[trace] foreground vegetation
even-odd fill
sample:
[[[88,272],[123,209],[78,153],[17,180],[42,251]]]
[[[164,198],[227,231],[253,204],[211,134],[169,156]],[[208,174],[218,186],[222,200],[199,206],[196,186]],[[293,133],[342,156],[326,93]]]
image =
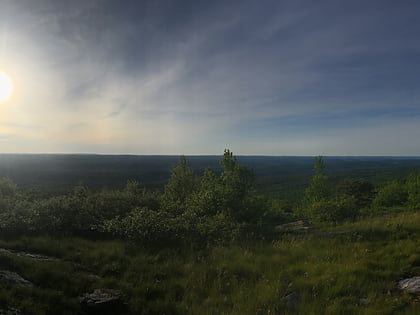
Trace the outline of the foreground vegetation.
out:
[[[148,248],[124,241],[94,241],[77,238],[58,239],[46,237],[23,237],[0,242],[2,247],[47,254],[61,259],[56,261],[39,261],[4,253],[0,253],[0,267],[16,271],[35,284],[36,289],[11,288],[4,284],[0,284],[0,304],[16,306],[29,314],[74,314],[81,311],[76,297],[97,287],[108,287],[121,289],[125,295],[125,300],[134,314],[273,314],[293,313],[308,314],[419,314],[420,306],[409,296],[396,291],[396,282],[402,277],[418,273],[420,266],[420,212],[411,213],[369,219],[336,227],[331,230],[344,229],[350,233],[331,236],[317,232],[304,234],[286,234],[271,242],[257,241],[192,250],[187,248]]]
[[[288,313],[311,314],[391,314],[395,313],[418,314],[420,309],[417,300],[396,290],[396,283],[401,277],[420,275],[420,174],[413,174],[375,186],[364,179],[346,179],[333,186],[320,156],[315,159],[314,172],[299,202],[263,196],[255,192],[253,170],[239,163],[230,151],[226,150],[220,162],[222,172],[216,173],[208,168],[201,177],[195,175],[184,156],[173,168],[171,176],[163,190],[147,190],[135,181],[129,181],[123,190],[92,190],[81,184],[68,193],[51,195],[42,191],[20,189],[7,177],[0,182],[0,270],[14,271],[34,284],[32,288],[16,286],[0,281],[0,309],[10,306],[19,308],[26,314],[82,314],[78,297],[97,288],[113,288],[123,291],[127,314],[277,314]],[[302,218],[318,229],[283,233],[275,232],[275,226]],[[21,252],[37,253],[57,258],[48,260],[17,254]]]

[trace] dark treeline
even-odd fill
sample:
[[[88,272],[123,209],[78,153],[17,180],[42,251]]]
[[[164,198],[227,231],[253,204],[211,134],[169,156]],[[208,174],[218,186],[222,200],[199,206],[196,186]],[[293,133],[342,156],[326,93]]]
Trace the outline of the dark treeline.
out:
[[[78,185],[68,192],[61,194],[49,195],[37,190],[20,190],[11,179],[3,178],[0,183],[0,232],[4,235],[35,235],[42,234],[66,236],[71,235],[98,237],[114,237],[134,240],[145,244],[168,243],[201,244],[220,243],[246,237],[268,237],[276,225],[300,219],[304,219],[313,223],[336,223],[361,217],[395,211],[405,211],[418,209],[420,205],[420,174],[413,173],[375,186],[365,179],[343,179],[334,185],[325,169],[325,163],[322,157],[315,158],[313,173],[300,200],[292,202],[283,199],[265,196],[256,191],[254,171],[249,167],[242,165],[229,150],[225,150],[216,172],[209,168],[198,174],[190,167],[186,158],[181,156],[178,163],[172,167],[171,174],[163,190],[145,188],[134,180],[128,181],[124,189],[111,189],[93,190],[84,185]]]
[[[148,189],[161,188],[165,185],[171,173],[171,166],[178,162],[179,156],[103,155],[96,155],[12,154],[0,154],[0,176],[11,178],[21,189],[35,187],[51,193],[62,193],[73,187],[82,183],[93,189],[120,189],[124,188],[128,179],[135,180]],[[253,169],[256,177],[255,186],[258,192],[289,200],[292,194],[299,200],[312,173],[313,157],[273,156],[237,156],[238,162]],[[367,179],[376,184],[393,177],[412,172],[420,169],[420,158],[400,157],[331,157],[323,157],[327,165],[326,173],[330,176],[331,182],[335,184],[345,177],[355,177]],[[220,156],[187,156],[189,167],[193,169],[195,174],[201,176],[206,168],[210,166],[217,175],[221,174]]]

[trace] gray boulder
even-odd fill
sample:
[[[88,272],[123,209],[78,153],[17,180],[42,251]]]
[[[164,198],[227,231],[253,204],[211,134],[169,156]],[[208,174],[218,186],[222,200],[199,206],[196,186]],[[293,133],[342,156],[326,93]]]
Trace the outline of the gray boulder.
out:
[[[292,308],[296,307],[299,301],[299,296],[297,292],[293,290],[293,283],[289,283],[283,296],[282,299],[285,303],[287,308]]]
[[[293,308],[297,306],[299,299],[299,297],[297,293],[295,292],[291,292],[283,297],[282,300],[287,304],[285,305],[289,308]]]
[[[96,289],[91,293],[87,293],[80,298],[80,302],[87,312],[91,314],[117,314],[118,311],[124,309],[125,306],[122,299],[122,295],[121,291],[112,289]]]
[[[43,255],[25,252],[21,251],[17,251],[12,249],[0,248],[0,252],[12,255],[16,255],[16,256],[29,258],[39,260],[53,261],[57,261],[58,260],[57,258]]]
[[[18,309],[11,307],[6,308],[8,309],[0,309],[0,315],[21,315],[21,311]]]
[[[0,270],[0,281],[3,282],[7,283],[7,284],[16,286],[33,287],[33,284],[29,281],[25,279],[18,274],[17,273],[6,270]]]
[[[298,221],[292,222],[289,223],[276,226],[274,227],[275,231],[281,232],[285,232],[302,231],[309,230],[312,228],[308,226],[305,221],[301,220]]]
[[[398,282],[398,287],[399,289],[409,293],[412,294],[416,294],[416,295],[420,294],[420,276],[416,276],[410,278],[404,279]]]

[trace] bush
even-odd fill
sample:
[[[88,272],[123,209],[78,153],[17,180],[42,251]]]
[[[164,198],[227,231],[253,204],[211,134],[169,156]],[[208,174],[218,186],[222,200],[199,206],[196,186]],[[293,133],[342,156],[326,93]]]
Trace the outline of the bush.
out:
[[[145,208],[136,208],[127,216],[123,218],[116,218],[106,221],[103,226],[103,231],[111,233],[116,236],[134,240],[146,244],[150,244],[163,243],[168,244],[184,242],[200,244],[215,243],[232,240],[240,232],[240,226],[230,218],[221,213],[213,216],[199,216],[195,213],[191,211],[185,213],[177,216],[170,212],[161,210],[155,211]]]
[[[356,206],[359,208],[364,208],[370,206],[375,194],[374,187],[371,183],[366,180],[362,179],[346,179],[337,185],[336,190],[336,195],[339,197],[351,197],[355,199]]]
[[[416,210],[420,208],[420,173],[416,174],[412,174],[408,177],[406,187],[407,185],[407,190],[408,198],[407,196],[408,205],[410,208]]]
[[[153,211],[147,208],[141,207],[143,208],[137,208],[133,210],[124,218],[115,218],[104,222],[104,231],[113,233],[115,235],[144,242],[153,242],[168,239],[171,231],[169,231],[175,227],[171,227],[167,213],[163,211]]]
[[[376,195],[373,201],[373,205],[375,208],[386,207],[402,206],[407,202],[408,198],[407,186],[401,181],[394,180],[394,181],[389,182],[378,190]]]
[[[358,209],[356,205],[356,200],[351,197],[345,198],[326,200],[315,202],[310,205],[308,211],[310,214],[310,220],[318,222],[339,222],[348,219],[354,219],[359,213]]]

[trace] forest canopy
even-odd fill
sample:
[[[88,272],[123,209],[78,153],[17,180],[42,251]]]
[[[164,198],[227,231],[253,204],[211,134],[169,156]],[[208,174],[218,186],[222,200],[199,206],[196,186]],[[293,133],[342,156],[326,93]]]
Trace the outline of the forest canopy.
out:
[[[230,150],[225,150],[220,161],[220,171],[216,172],[208,167],[200,176],[191,168],[186,157],[181,156],[178,163],[173,165],[169,179],[162,189],[146,189],[137,181],[129,180],[123,189],[106,189],[94,190],[85,185],[77,185],[68,193],[50,195],[32,190],[22,190],[8,178],[3,178],[0,182],[0,234],[23,234],[78,235],[97,237],[113,237],[130,239],[144,243],[214,243],[230,241],[246,236],[268,237],[275,226],[296,220],[304,220],[313,224],[336,223],[364,216],[393,211],[418,209],[420,202],[420,174],[413,173],[406,177],[385,182],[376,187],[365,179],[346,178],[334,185],[325,171],[327,166],[322,156],[315,157],[313,172],[300,201],[292,203],[280,198],[269,197],[256,191],[254,170],[240,163]]]

